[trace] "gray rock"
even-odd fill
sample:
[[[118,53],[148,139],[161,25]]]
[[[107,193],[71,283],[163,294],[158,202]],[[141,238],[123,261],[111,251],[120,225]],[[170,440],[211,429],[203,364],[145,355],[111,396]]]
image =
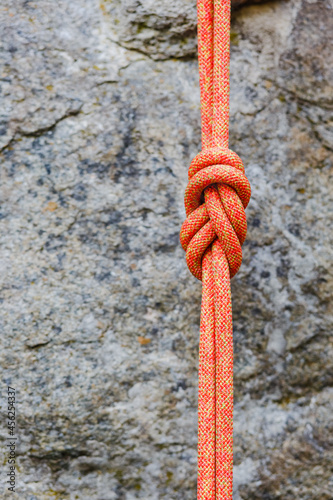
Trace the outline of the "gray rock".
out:
[[[175,0],[168,2],[161,0],[117,0],[110,2],[102,2],[101,6],[105,15],[111,24],[116,27],[116,39],[120,45],[139,51],[156,60],[160,59],[193,57],[196,53],[196,32],[197,20],[196,3],[189,0]]]
[[[200,111],[195,32],[195,2],[92,2],[87,0],[23,2],[3,2],[1,13],[1,265],[1,352],[2,404],[1,414],[2,464],[7,460],[6,386],[14,386],[18,394],[17,422],[18,450],[17,493],[5,492],[3,498],[31,500],[133,500],[193,500],[196,496],[197,376],[201,286],[189,273],[179,241],[179,230],[184,217],[183,198],[190,160],[200,151]],[[332,324],[332,109],[331,88],[333,63],[330,42],[333,9],[329,1],[290,0],[246,7],[234,12],[232,20],[230,145],[243,159],[253,192],[247,213],[249,226],[241,270],[232,282],[235,350],[235,417],[234,421],[235,499],[332,499]]]

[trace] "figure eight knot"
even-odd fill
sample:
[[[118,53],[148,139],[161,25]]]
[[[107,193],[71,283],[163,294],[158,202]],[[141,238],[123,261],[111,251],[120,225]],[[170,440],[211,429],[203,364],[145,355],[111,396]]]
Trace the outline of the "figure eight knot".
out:
[[[191,273],[200,280],[202,279],[202,259],[206,251],[217,238],[228,261],[230,273],[230,278],[236,274],[241,264],[242,258],[242,251],[241,247],[245,239],[247,228],[245,209],[248,205],[251,193],[250,184],[244,172],[244,166],[238,155],[229,149],[218,147],[212,147],[202,151],[192,161],[189,170],[189,181],[185,193],[185,199],[186,219],[181,228],[180,239],[183,248],[186,252],[186,260]]]

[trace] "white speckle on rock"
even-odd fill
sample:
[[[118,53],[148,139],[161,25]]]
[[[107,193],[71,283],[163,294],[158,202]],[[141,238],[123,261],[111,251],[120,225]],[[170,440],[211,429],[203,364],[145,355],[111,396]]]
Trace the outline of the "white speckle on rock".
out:
[[[269,352],[273,352],[277,354],[281,355],[284,353],[286,346],[286,341],[284,337],[283,331],[279,329],[274,329],[269,335],[267,346],[267,351]]]

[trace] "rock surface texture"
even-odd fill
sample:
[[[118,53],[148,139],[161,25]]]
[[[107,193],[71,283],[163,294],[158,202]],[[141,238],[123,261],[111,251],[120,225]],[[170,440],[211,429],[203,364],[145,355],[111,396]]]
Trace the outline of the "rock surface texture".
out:
[[[16,493],[7,492],[2,473],[1,496],[16,500],[196,500],[197,378],[201,284],[189,274],[178,238],[184,216],[183,198],[190,161],[200,150],[200,112],[196,42],[196,4],[188,0],[56,0],[2,0],[1,5],[1,293],[1,411],[2,463],[6,462],[6,385],[17,389],[18,463]],[[332,246],[333,54],[332,50],[333,4],[329,1],[292,0],[243,7],[233,13],[231,39],[231,105],[230,146],[243,160],[254,193],[247,211],[249,227],[241,270],[232,282],[235,354],[234,500],[332,500],[333,397],[332,300]]]

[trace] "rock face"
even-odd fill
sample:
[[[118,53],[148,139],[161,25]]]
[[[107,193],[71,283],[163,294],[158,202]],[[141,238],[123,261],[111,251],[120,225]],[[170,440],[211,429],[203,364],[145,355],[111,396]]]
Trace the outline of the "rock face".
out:
[[[200,150],[200,111],[195,31],[196,5],[188,0],[97,1],[3,0],[1,8],[1,247],[1,340],[2,408],[1,412],[2,462],[6,463],[6,385],[17,388],[18,466],[15,493],[8,492],[2,478],[3,498],[31,500],[133,500],[192,500],[196,499],[197,372],[201,285],[189,273],[179,241],[179,229],[184,218],[183,199],[189,162]],[[330,334],[332,326],[332,169],[333,123],[331,34],[333,30],[332,4],[328,1],[292,0],[245,7],[232,14],[230,147],[242,157],[254,193],[247,211],[249,227],[242,268],[232,282],[235,349],[235,499],[332,500],[332,395],[333,352]]]

